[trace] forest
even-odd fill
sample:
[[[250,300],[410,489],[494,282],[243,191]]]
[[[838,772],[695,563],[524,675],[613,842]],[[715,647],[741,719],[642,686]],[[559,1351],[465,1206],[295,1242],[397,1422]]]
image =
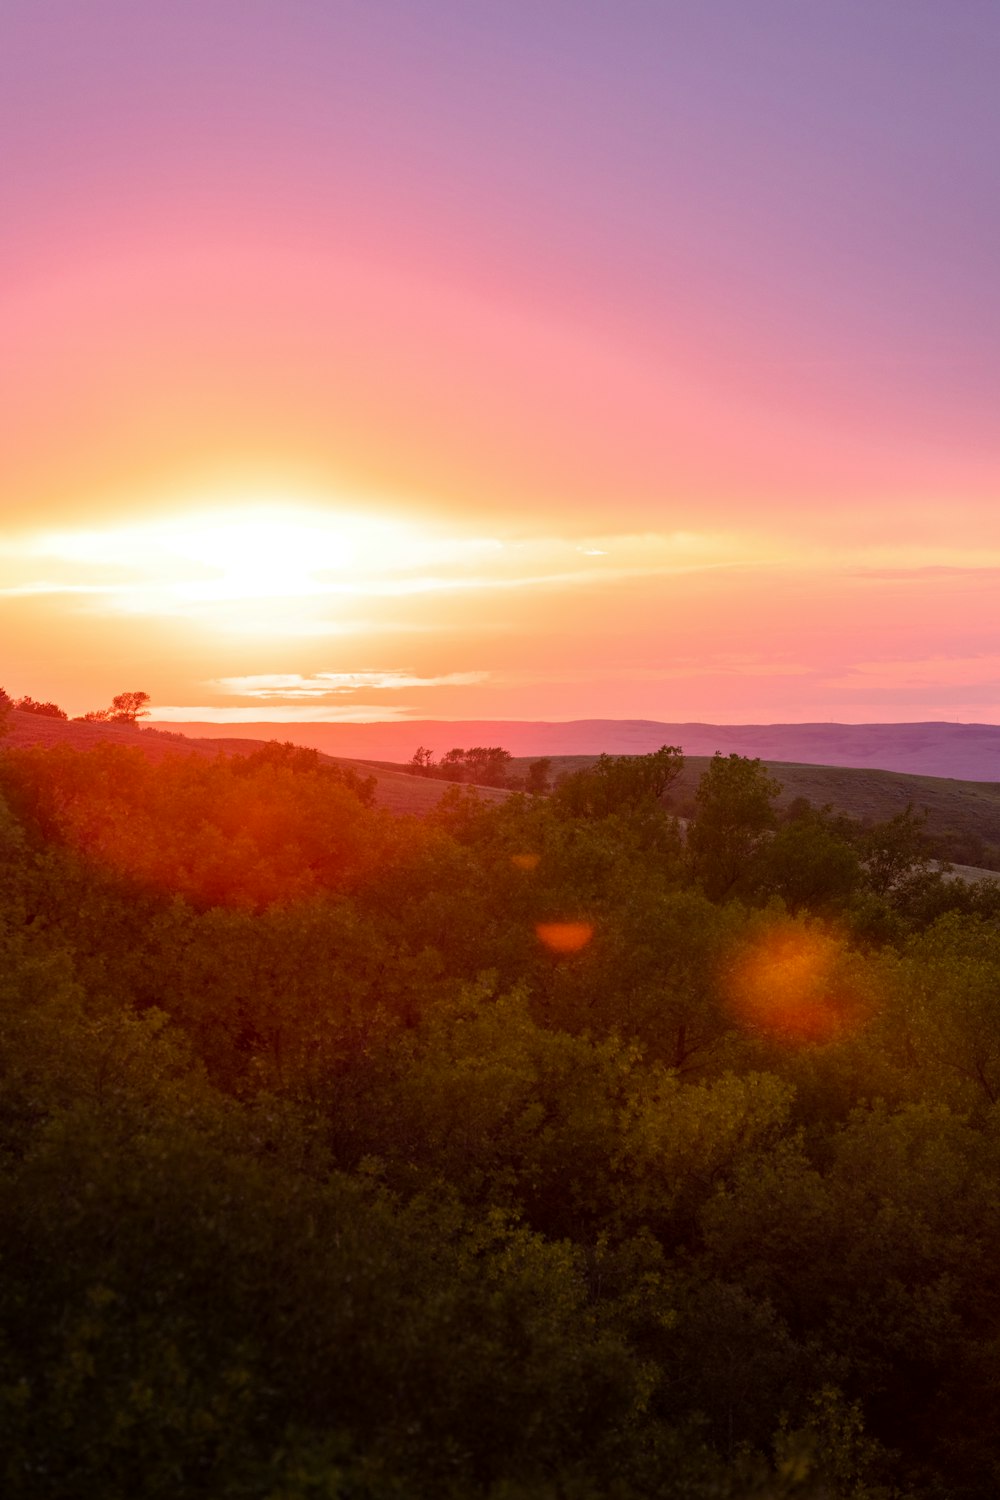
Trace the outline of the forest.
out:
[[[457,784],[423,820],[379,810],[366,777],[285,745],[243,756],[148,758],[113,742],[94,749],[0,749],[0,1490],[12,1500],[173,1497],[252,1500],[987,1500],[1000,1482],[1000,887],[955,881],[932,865],[920,820],[909,812],[868,827],[802,800],[777,813],[777,784],[758,761],[717,755],[702,778],[685,828],[669,809],[681,751],[602,759],[543,794],[487,803]]]

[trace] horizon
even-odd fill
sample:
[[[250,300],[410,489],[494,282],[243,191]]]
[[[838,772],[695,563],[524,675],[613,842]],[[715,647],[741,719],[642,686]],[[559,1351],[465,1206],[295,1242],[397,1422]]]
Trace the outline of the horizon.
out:
[[[8,235],[0,248],[3,405],[9,439],[0,458],[0,630],[6,643],[2,686],[85,714],[131,686],[150,692],[154,722],[367,723],[606,720],[720,724],[1000,722],[1000,516],[994,391],[1000,381],[1000,305],[991,250],[1000,227],[1000,128],[994,102],[1000,11],[898,1],[807,10],[791,1],[612,8],[593,0],[568,11],[426,0],[312,9],[263,0],[249,14],[179,0],[165,12],[107,0],[86,7],[15,0],[6,8],[0,119],[8,145]]]

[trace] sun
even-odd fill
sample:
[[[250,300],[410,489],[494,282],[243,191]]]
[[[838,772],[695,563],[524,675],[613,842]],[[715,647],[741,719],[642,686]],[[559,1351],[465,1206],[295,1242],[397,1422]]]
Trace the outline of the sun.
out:
[[[112,608],[122,613],[195,618],[228,629],[254,629],[295,615],[305,627],[316,624],[318,610],[343,601],[419,588],[419,576],[460,563],[460,546],[445,528],[386,511],[271,497],[213,503],[181,502],[141,520],[125,520],[78,530],[48,533],[36,539],[34,551],[59,564],[77,590],[101,598]]]
[[[147,527],[144,539],[196,577],[190,578],[191,589],[205,599],[257,601],[284,598],[301,598],[347,587],[414,565],[423,550],[419,530],[412,522],[346,510],[320,510],[272,502],[252,502],[234,508],[182,514]]]

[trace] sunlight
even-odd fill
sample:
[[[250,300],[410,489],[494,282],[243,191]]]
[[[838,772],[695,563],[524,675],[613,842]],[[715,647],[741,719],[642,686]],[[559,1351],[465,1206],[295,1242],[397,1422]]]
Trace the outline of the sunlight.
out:
[[[393,517],[374,517],[354,511],[324,511],[297,504],[257,501],[237,506],[197,511],[99,530],[64,532],[44,538],[45,550],[68,561],[86,565],[154,571],[177,600],[260,600],[323,593],[328,582],[356,575],[373,576],[411,567],[440,551],[427,534],[412,523]]]
[[[389,512],[342,508],[296,500],[249,498],[193,508],[189,501],[148,520],[41,532],[4,542],[3,556],[24,565],[48,564],[46,577],[13,577],[2,593],[82,591],[105,596],[120,610],[154,613],[162,607],[331,595],[383,597],[450,591],[577,586],[747,566],[753,559],[744,538],[679,532],[606,535],[585,538],[534,534],[486,535],[438,518],[418,521]]]
[[[442,523],[414,521],[388,511],[378,512],[263,496],[191,507],[190,503],[146,520],[40,533],[6,549],[29,566],[45,562],[45,578],[27,576],[12,587],[52,593],[86,593],[94,611],[185,618],[230,633],[314,638],[360,628],[357,622],[329,616],[330,606],[342,601],[424,592],[476,573],[483,558],[495,556],[500,544],[490,538],[458,536]]]

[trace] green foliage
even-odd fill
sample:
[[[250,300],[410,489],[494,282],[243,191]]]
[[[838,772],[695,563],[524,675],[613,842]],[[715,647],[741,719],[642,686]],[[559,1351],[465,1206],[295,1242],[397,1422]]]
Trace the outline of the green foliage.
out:
[[[733,754],[726,757],[717,752],[699,784],[696,796],[696,815],[688,830],[688,844],[694,873],[711,899],[718,900],[752,888],[758,873],[757,867],[769,834],[777,824],[774,802],[781,787],[764,769],[759,759],[753,760]]]
[[[760,851],[757,877],[762,889],[780,896],[791,911],[840,909],[853,896],[862,883],[863,871],[859,854],[832,819],[823,814],[809,810],[781,824]]]
[[[117,745],[92,753],[4,751],[0,772],[0,1488],[16,1500],[188,1496],[242,1500],[433,1496],[466,1500],[991,1500],[1000,1485],[1000,1281],[1000,949],[995,906],[926,870],[913,818],[863,831],[804,805],[779,824],[760,763],[720,758],[709,769],[686,851],[632,757],[608,761],[582,798],[515,796],[490,806],[461,786],[427,822],[387,818],[366,804],[368,788],[309,753],[276,744],[245,758],[148,760]],[[539,932],[571,924],[586,940],[554,951]]]
[[[894,891],[905,878],[926,869],[930,859],[930,844],[925,831],[926,815],[918,815],[909,804],[905,810],[889,820],[873,825],[861,838],[861,850],[866,866],[869,884],[876,895],[885,896]]]
[[[653,813],[683,769],[683,756],[678,746],[662,746],[658,751],[642,756],[600,756],[592,767],[564,776],[558,783],[552,801],[560,814],[572,818],[604,818],[615,815],[648,817]]]

